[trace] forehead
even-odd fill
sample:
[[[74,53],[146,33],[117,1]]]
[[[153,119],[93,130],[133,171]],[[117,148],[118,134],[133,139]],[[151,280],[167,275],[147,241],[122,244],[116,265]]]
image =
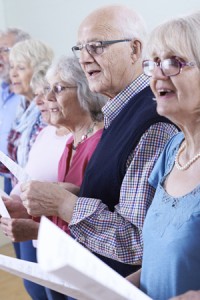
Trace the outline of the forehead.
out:
[[[51,74],[51,76],[48,76],[48,83],[51,85],[59,84],[62,83],[62,80],[59,74],[57,73],[55,74]]]
[[[79,28],[78,33],[78,42],[88,42],[98,40],[105,40],[109,38],[117,38],[118,35],[119,37],[119,30],[116,25],[113,24],[113,20],[112,19],[108,20],[107,16],[104,17],[101,15],[95,17],[93,16],[89,17],[84,21],[82,23]]]
[[[14,56],[9,59],[9,60],[12,65],[17,66],[21,66],[32,69],[34,68],[32,67],[30,61],[28,61],[22,58],[15,58]]]
[[[0,47],[6,46],[7,47],[11,47],[13,46],[15,42],[15,38],[13,34],[9,34],[1,36],[0,37]]]
[[[170,47],[165,46],[165,47],[160,48],[158,47],[154,47],[150,53],[150,57],[153,58],[160,58],[161,60],[166,58],[175,57],[179,57],[186,60],[188,59],[188,56],[182,49],[178,48],[174,49]]]
[[[45,85],[38,85],[33,88],[34,92],[40,94],[41,93],[42,94],[44,90]]]

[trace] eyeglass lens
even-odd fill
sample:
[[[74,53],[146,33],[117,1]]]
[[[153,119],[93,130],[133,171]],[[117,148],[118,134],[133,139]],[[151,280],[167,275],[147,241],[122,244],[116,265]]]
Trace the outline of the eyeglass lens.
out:
[[[11,48],[5,47],[1,47],[0,49],[0,53],[6,54],[9,53],[10,49]]]
[[[168,76],[174,76],[180,74],[181,64],[177,59],[170,58],[172,59],[166,59],[161,62],[158,63],[153,61],[145,61],[143,62],[143,66],[144,74],[146,74],[148,76],[152,76],[154,71],[156,67],[160,67],[162,71],[163,75]]]

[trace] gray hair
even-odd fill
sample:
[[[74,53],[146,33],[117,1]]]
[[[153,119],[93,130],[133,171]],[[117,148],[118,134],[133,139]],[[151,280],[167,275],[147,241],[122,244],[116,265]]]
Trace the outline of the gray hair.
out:
[[[34,73],[46,71],[50,64],[51,64],[54,54],[52,49],[44,43],[38,40],[32,39],[28,39],[30,40],[21,41],[14,45],[10,52],[10,57],[9,55],[10,60],[28,63],[32,66],[33,70]]]
[[[200,10],[191,14],[176,18],[172,19],[161,24],[154,29],[150,35],[148,43],[148,46],[146,50],[146,55],[151,56],[149,57],[154,57],[158,51],[163,49],[172,53],[176,53],[176,55],[184,58],[185,57],[190,60],[195,60],[196,63],[199,69],[200,67],[200,50],[199,52],[200,46]]]
[[[42,68],[38,68],[38,70],[34,72],[34,73],[31,79],[30,85],[34,93],[35,93],[38,88],[40,89],[44,89],[44,87],[47,83],[46,77],[46,73],[50,65],[50,61],[48,66],[48,64],[45,65],[47,66],[42,66]]]
[[[91,92],[88,85],[87,79],[81,67],[77,58],[73,57],[62,56],[58,61],[54,61],[52,65],[47,72],[46,78],[49,82],[49,79],[55,76],[59,76],[61,80],[73,86],[77,86],[77,97],[81,107],[86,111],[90,113],[91,117],[94,121],[103,121],[103,115],[101,109],[105,104],[108,98],[100,94]]]
[[[18,28],[7,28],[7,29],[3,31],[3,29],[0,33],[0,37],[3,36],[12,34],[13,35],[15,39],[15,43],[26,40],[31,38],[29,34],[26,32]]]

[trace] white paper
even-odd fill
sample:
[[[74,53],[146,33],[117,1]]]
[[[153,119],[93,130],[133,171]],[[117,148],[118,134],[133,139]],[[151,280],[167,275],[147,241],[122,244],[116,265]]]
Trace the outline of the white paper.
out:
[[[55,275],[60,278],[63,282],[67,281],[69,283],[77,287],[80,291],[84,291],[89,299],[90,297],[96,300],[100,299],[111,300],[149,300],[150,298],[113,270],[104,263],[89,251],[73,239],[45,217],[42,217],[40,224],[38,239],[38,246],[37,251],[38,261],[42,269]]]
[[[26,173],[22,167],[21,167],[6,155],[1,151],[0,152],[0,160],[9,170],[18,180],[20,182],[25,182],[31,180],[31,179],[27,173]]]
[[[9,213],[1,197],[0,198],[0,214],[2,217],[11,218]]]
[[[0,188],[0,197],[3,196],[9,198],[10,198],[10,196]]]
[[[0,269],[1,269],[8,272],[12,274],[31,281],[57,291],[63,294],[68,295],[76,299],[87,300],[91,300],[93,299],[87,297],[75,287],[69,284],[65,281],[60,280],[59,278],[52,274],[47,273],[40,269],[40,266],[36,263],[29,262],[6,256],[2,255],[0,255]]]

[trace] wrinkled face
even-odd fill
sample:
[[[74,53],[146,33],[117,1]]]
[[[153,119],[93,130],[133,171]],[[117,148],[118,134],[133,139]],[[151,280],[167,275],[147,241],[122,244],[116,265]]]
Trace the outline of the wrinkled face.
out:
[[[178,125],[183,123],[188,120],[189,115],[196,117],[200,115],[200,71],[196,65],[194,66],[184,66],[178,75],[174,76],[164,76],[159,66],[156,67],[151,78],[151,86],[152,90],[155,95],[157,103],[157,110],[159,114],[164,116],[168,118],[174,122]],[[180,57],[175,53],[168,52],[165,50],[158,51],[151,59],[156,62],[161,62],[165,59],[171,58],[175,58],[184,63],[192,61],[184,57]],[[191,60],[194,62],[196,60]]]
[[[86,75],[91,91],[100,93],[112,98],[125,88],[126,86],[130,84],[133,79],[134,73],[131,58],[131,54],[132,52],[130,44],[132,42],[124,42],[107,45],[103,48],[103,53],[101,54],[90,55],[84,47],[80,53],[80,63]],[[102,20],[102,16],[97,17],[89,17],[82,23],[78,32],[78,41],[77,45],[79,45],[94,41],[105,41],[122,39],[131,37],[123,37],[119,30],[116,30],[111,20]]]
[[[11,60],[10,63],[10,78],[12,86],[12,91],[17,94],[20,94],[25,96],[27,100],[31,101],[33,98],[33,94],[32,90],[30,86],[30,82],[33,74],[33,70],[32,66],[28,63],[24,61],[17,61]]]
[[[48,106],[50,111],[51,123],[56,126],[62,126],[73,130],[74,126],[80,121],[81,117],[85,112],[83,110],[80,106],[77,96],[77,88],[66,82],[62,81],[59,76],[53,76],[49,81],[49,86],[46,87],[47,94]]]
[[[9,48],[10,48],[14,45],[15,41],[14,35],[13,34],[9,34],[0,37],[0,78],[3,80],[8,81],[9,79]]]
[[[37,87],[34,92],[35,95],[34,100],[39,110],[40,110],[43,121],[44,122],[48,124],[50,124],[50,113],[48,105],[48,100],[47,102],[46,96],[44,92],[44,87],[40,86],[42,87]]]

